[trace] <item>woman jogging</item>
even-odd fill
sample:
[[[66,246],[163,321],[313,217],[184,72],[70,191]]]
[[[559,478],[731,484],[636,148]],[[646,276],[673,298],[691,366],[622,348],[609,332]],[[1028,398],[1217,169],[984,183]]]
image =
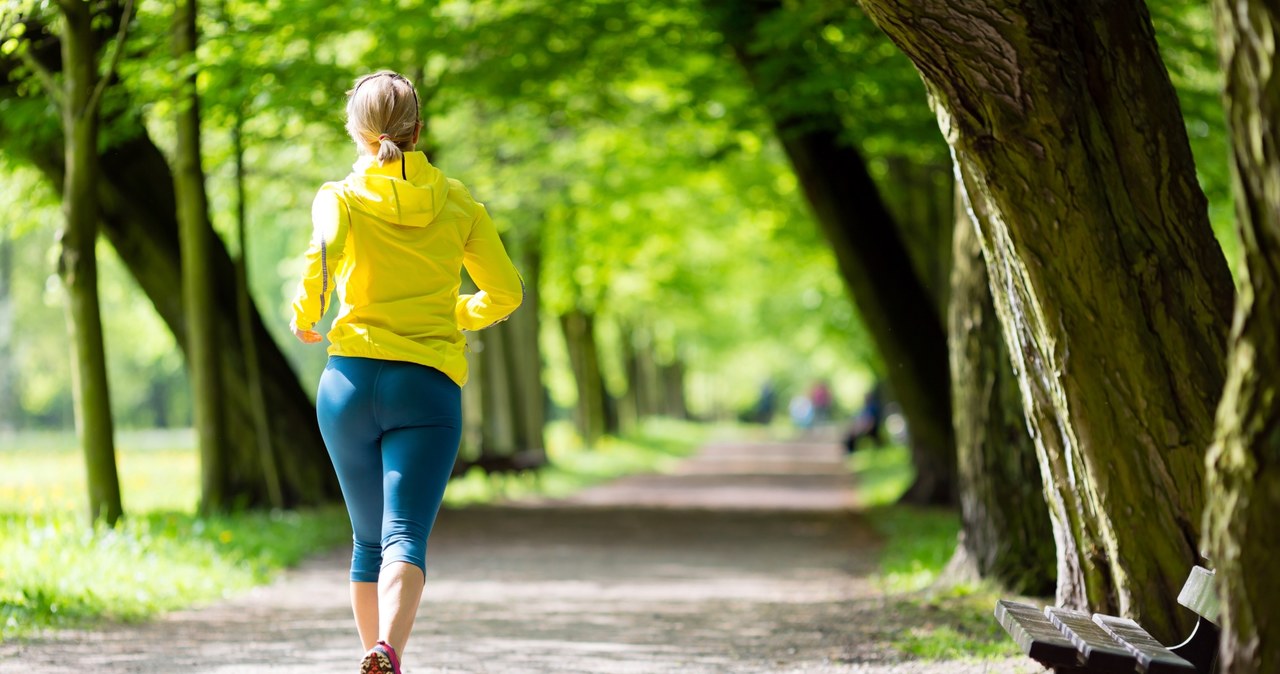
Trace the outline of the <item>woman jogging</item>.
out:
[[[461,430],[460,388],[468,378],[463,330],[480,330],[506,318],[523,300],[523,285],[486,211],[458,181],[446,178],[415,146],[422,128],[416,92],[406,77],[383,70],[358,79],[348,95],[346,127],[360,155],[346,179],[322,185],[312,207],[314,234],[293,308],[292,332],[305,344],[322,341],[314,328],[325,312],[330,292],[336,288],[340,307],[328,336],[330,358],[318,385],[317,412],[320,429],[337,474],[352,523],[354,544],[349,587],[356,625],[365,652],[361,674],[397,674],[424,586],[426,545],[458,452]],[[459,295],[463,265],[480,291]]]

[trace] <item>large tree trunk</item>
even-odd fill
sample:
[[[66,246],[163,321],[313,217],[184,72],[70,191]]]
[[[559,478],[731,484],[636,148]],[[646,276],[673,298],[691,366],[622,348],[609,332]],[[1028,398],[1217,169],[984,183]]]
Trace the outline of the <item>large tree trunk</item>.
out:
[[[196,85],[197,69],[188,66],[176,93],[176,139],[174,178],[181,255],[183,303],[188,327],[186,351],[193,406],[193,416],[201,463],[201,488],[200,511],[205,514],[228,510],[231,504],[227,441],[223,416],[219,353],[216,348],[213,304],[214,292],[208,253],[215,235],[210,226],[201,157],[199,103]],[[194,61],[197,40],[196,0],[184,0],[175,9],[172,33],[174,58],[177,63],[188,64]]]
[[[88,3],[62,3],[64,34],[61,42],[65,81],[62,104],[66,171],[63,177],[63,208],[66,222],[58,237],[60,244],[59,269],[68,294],[68,326],[72,344],[73,380],[77,429],[85,456],[90,513],[92,519],[102,518],[112,527],[123,514],[116,462],[103,333],[99,302],[96,253],[98,226],[97,200],[98,166],[96,161],[99,121],[98,100],[94,93],[99,80],[92,11]]]
[[[1189,618],[1176,604],[1176,594],[1196,556],[1203,500],[1204,450],[1211,438],[1213,410],[1223,382],[1224,347],[1232,294],[1230,274],[1208,223],[1175,93],[1160,59],[1145,6],[1138,0],[1025,1],[993,0],[861,0],[868,13],[915,62],[933,96],[943,132],[951,146],[969,199],[990,217],[978,223],[993,292],[1042,464],[1058,548],[1058,601],[1064,604],[1134,616],[1165,642],[1176,637]]]
[[[1218,410],[1215,443],[1210,453],[1205,537],[1222,599],[1221,670],[1226,674],[1264,674],[1280,670],[1280,576],[1275,573],[1275,554],[1280,548],[1280,531],[1274,524],[1280,508],[1280,96],[1280,63],[1274,39],[1280,32],[1280,9],[1275,2],[1214,0],[1221,56],[1227,77],[1226,108],[1232,138],[1238,221],[1245,260],[1242,287],[1233,323],[1226,389]]]
[[[1051,528],[1035,446],[1028,433],[1018,387],[992,301],[978,234],[961,198],[957,200],[949,317],[949,336],[962,527],[960,544],[965,558],[973,562],[978,576],[994,579],[1009,589],[1025,594],[1043,595],[1053,592],[1055,564],[1053,541],[1044,534]]]
[[[946,339],[940,312],[915,270],[900,230],[886,208],[858,150],[840,139],[842,126],[834,99],[826,101],[828,109],[799,112],[780,97],[783,86],[803,80],[811,59],[800,40],[788,45],[759,41],[759,24],[774,12],[782,11],[779,0],[704,0],[763,101],[819,225],[833,249],[841,273],[886,368],[886,376],[909,423],[912,454],[918,477],[904,499],[916,503],[953,503],[955,499],[955,459]],[[765,44],[774,51],[760,52],[757,44]]]

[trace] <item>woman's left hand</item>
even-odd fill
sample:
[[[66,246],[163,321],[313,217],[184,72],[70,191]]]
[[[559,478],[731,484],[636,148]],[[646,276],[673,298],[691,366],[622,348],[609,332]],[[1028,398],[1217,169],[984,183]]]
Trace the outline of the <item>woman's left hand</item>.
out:
[[[299,329],[295,322],[290,321],[290,329],[298,340],[306,344],[313,344],[321,341],[322,337],[319,333],[311,329],[305,330]]]

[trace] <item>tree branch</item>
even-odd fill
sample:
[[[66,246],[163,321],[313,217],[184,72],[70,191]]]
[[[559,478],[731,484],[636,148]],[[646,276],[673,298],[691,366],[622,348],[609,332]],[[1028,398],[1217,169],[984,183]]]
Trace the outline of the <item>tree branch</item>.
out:
[[[16,50],[20,58],[36,75],[40,82],[54,102],[60,106],[65,105],[65,98],[51,71],[44,66],[29,53],[29,39],[28,44]]]
[[[114,75],[123,54],[133,7],[134,0],[126,0],[120,20],[118,32],[114,41],[115,48],[110,61],[100,77],[86,105],[86,110],[91,111],[95,110],[110,80]]]

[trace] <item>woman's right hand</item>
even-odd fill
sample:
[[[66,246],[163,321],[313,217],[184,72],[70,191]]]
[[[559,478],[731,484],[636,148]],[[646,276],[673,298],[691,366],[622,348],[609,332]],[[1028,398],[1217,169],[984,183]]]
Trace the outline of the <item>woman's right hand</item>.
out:
[[[299,329],[295,322],[291,321],[290,328],[296,338],[303,343],[308,344],[318,343],[322,340],[322,336],[314,330],[310,329],[305,330]]]

